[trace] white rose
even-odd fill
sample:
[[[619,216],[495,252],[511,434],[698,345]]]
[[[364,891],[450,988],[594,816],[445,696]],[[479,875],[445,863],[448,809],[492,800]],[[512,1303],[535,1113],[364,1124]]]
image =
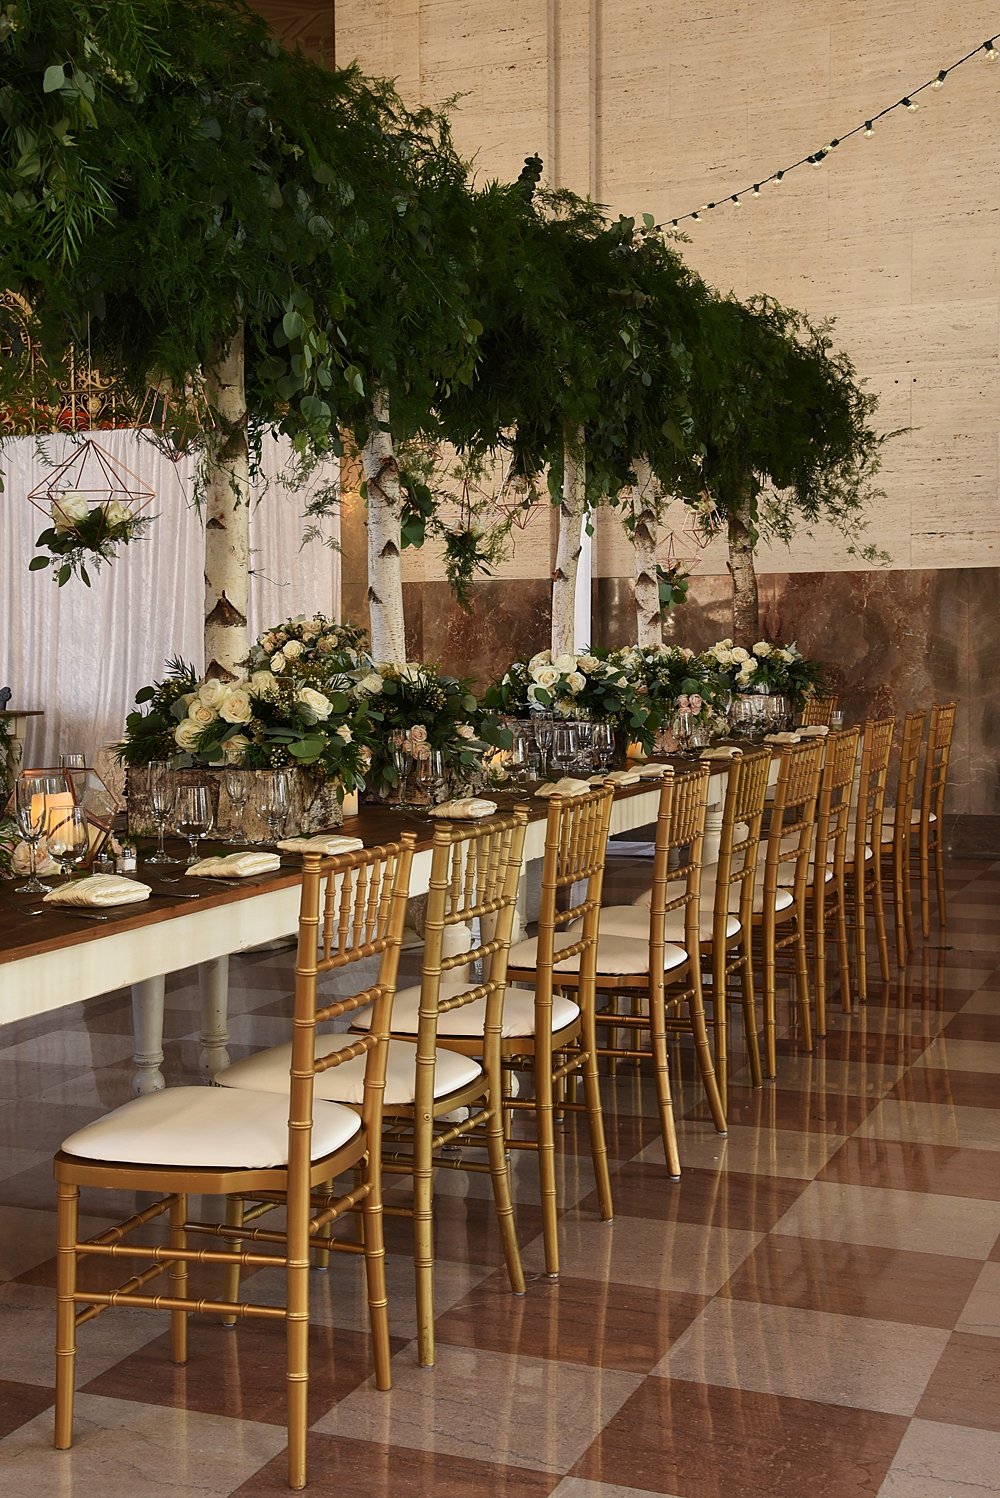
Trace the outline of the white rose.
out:
[[[560,672],[554,665],[542,665],[531,672],[537,686],[548,690],[559,680]]]
[[[422,745],[426,743],[428,735],[426,725],[418,724],[410,728],[408,736],[414,745]]]
[[[472,725],[465,723],[456,724],[456,733],[458,737],[468,740],[475,738],[476,732]]]
[[[575,656],[565,653],[556,657],[552,662],[553,667],[561,674],[575,672],[577,665],[577,661]]]
[[[193,752],[196,748],[204,726],[188,717],[180,723],[174,733],[175,741],[180,749],[186,752]]]
[[[102,506],[107,526],[111,528],[127,522],[131,519],[131,513],[128,507],[117,500],[111,499]]]
[[[276,640],[273,632],[268,632],[261,637],[260,642],[260,648],[266,653],[270,654],[274,649],[276,644]]]
[[[771,653],[773,648],[771,644],[765,641],[759,641],[752,646],[753,654],[760,658],[765,658]]]
[[[351,731],[346,724],[340,724],[335,731],[335,735],[340,737],[346,745],[353,741],[353,736]]]
[[[795,655],[791,650],[785,649],[780,649],[775,652],[780,659],[786,663],[790,663],[796,659]]]
[[[286,663],[285,655],[280,651],[276,651],[271,657],[271,670],[274,675],[278,675],[285,669]]]
[[[250,741],[245,735],[236,734],[225,742],[223,749],[227,762],[235,763],[240,760]]]
[[[199,730],[214,722],[218,715],[215,708],[197,698],[188,706],[188,720],[198,725]]]
[[[323,721],[329,717],[332,709],[329,701],[321,692],[309,687],[303,687],[296,692],[296,699],[306,710],[306,716],[313,721]]]
[[[573,672],[568,675],[566,684],[568,688],[574,695],[583,690],[586,686],[586,676],[579,672]]]
[[[730,650],[720,646],[712,647],[711,653],[720,665],[727,665],[732,663],[733,657]]]
[[[66,491],[57,499],[52,501],[50,512],[56,531],[61,532],[74,529],[78,523],[86,519],[91,508],[86,496],[78,491]]]
[[[278,682],[270,671],[261,670],[253,673],[249,679],[248,688],[256,697],[270,698],[274,695],[278,687]]]
[[[378,673],[372,672],[362,678],[358,684],[358,690],[368,695],[377,695],[381,692],[383,683],[382,678]]]
[[[199,685],[196,696],[199,702],[214,710],[218,710],[229,693],[230,685],[214,678],[209,678]]]
[[[742,666],[751,660],[750,653],[741,647],[734,647],[730,653],[730,658],[733,663],[738,663]]]
[[[302,655],[304,647],[298,640],[292,639],[287,642],[283,647],[283,651],[286,661],[296,659]]]
[[[578,661],[578,665],[580,670],[587,673],[597,670],[601,664],[598,658],[588,654],[580,657]],[[635,653],[630,651],[630,658],[633,658]]]
[[[552,658],[550,650],[546,649],[537,653],[531,657],[528,663],[528,669],[533,672],[536,667],[552,665]]]
[[[250,692],[245,686],[231,688],[220,710],[220,715],[224,721],[233,724],[244,724],[251,721],[253,714],[253,706]]]

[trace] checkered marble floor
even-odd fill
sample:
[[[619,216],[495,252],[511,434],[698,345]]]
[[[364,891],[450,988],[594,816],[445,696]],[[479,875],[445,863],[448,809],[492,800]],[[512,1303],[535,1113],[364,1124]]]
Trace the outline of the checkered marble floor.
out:
[[[777,1084],[753,1091],[737,1056],[727,1139],[713,1133],[685,1048],[676,1056],[683,1180],[667,1181],[647,1082],[625,1069],[605,1082],[616,1218],[599,1222],[584,1131],[570,1121],[560,1146],[561,1279],[543,1278],[534,1160],[517,1154],[513,1174],[529,1293],[516,1299],[508,1291],[484,1179],[441,1171],[437,1199],[437,1367],[418,1369],[407,1223],[389,1219],[390,1307],[395,1346],[393,1391],[374,1390],[358,1264],[350,1259],[313,1276],[310,1487],[391,1498],[777,1498],[986,1498],[1000,1488],[1000,862],[951,862],[949,924],[854,1016],[843,1016],[833,995],[831,1034],[809,1056],[785,1030]],[[188,1366],[171,1365],[164,1319],[151,1312],[111,1312],[81,1330],[75,1448],[53,1452],[53,1151],[71,1130],[128,1098],[132,1013],[121,992],[0,1031],[0,1492],[7,1498],[260,1495],[284,1492],[283,1328],[247,1322],[234,1332],[194,1317]],[[281,1038],[291,958],[288,951],[233,960],[232,1056]],[[197,1075],[197,997],[192,974],[181,974],[167,992],[168,1085]],[[95,1228],[129,1202],[83,1197]],[[616,859],[612,894],[625,895],[636,870]],[[280,1294],[264,1270],[254,1277],[255,1300]]]

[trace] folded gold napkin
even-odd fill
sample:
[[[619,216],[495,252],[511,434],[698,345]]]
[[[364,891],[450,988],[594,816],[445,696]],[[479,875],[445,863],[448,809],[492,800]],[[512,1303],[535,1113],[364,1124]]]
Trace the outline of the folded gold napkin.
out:
[[[639,783],[641,777],[638,770],[617,770],[609,773],[603,777],[604,783],[624,786]]]
[[[650,761],[641,766],[636,772],[640,779],[649,779],[662,777],[670,767],[664,764]]]
[[[800,737],[824,737],[828,735],[831,729],[826,725],[807,725],[799,728],[797,731]]]
[[[472,820],[485,818],[494,815],[497,810],[497,802],[483,798],[469,797],[453,799],[432,807],[427,815],[433,818],[456,820]]]
[[[800,736],[798,732],[778,732],[771,734],[765,735],[763,742],[767,743],[788,744],[794,744],[800,742]]]
[[[43,897],[45,903],[55,905],[100,907],[123,905],[148,900],[152,888],[140,882],[116,875],[94,875],[53,889]]]
[[[276,853],[251,851],[204,859],[186,869],[187,876],[217,878],[243,878],[280,869],[281,865],[280,857]]]
[[[535,796],[544,797],[556,796],[571,797],[588,793],[592,787],[588,781],[571,777],[564,777],[559,780],[539,786],[535,792]]]
[[[294,837],[279,841],[276,846],[282,850],[298,853],[317,852],[325,856],[329,856],[356,851],[364,847],[363,839],[335,834],[319,834],[309,837]]]
[[[742,755],[743,751],[739,746],[731,745],[718,745],[701,750],[699,758],[703,760],[728,760]]]

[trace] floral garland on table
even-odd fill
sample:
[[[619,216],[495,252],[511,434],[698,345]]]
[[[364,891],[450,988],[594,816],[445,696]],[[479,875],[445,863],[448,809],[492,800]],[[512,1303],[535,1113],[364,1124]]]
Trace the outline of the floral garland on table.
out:
[[[163,681],[144,687],[136,695],[137,710],[127,716],[125,737],[118,747],[119,760],[133,767],[164,759],[176,767],[237,765],[249,769],[267,770],[291,766],[309,770],[315,778],[337,781],[339,793],[363,786],[371,757],[371,725],[349,677],[328,678],[325,690],[302,684],[295,678],[261,670],[227,683],[212,678],[199,680],[192,666],[173,659]]]
[[[51,501],[50,512],[53,524],[38,536],[35,546],[44,547],[48,554],[34,556],[28,565],[31,571],[53,567],[58,585],[63,586],[75,572],[88,588],[91,584],[87,562],[97,571],[104,562],[113,560],[119,547],[142,537],[155,517],[139,515],[115,498],[93,504],[84,492],[69,490]]]
[[[367,633],[362,627],[333,622],[321,614],[299,616],[264,631],[251,648],[245,665],[251,673],[267,671],[276,676],[289,674],[302,678],[322,681],[347,669],[356,668],[367,660]]]
[[[803,657],[794,642],[784,646],[765,641],[756,642],[751,651],[736,645],[727,638],[710,647],[705,655],[717,662],[720,673],[734,692],[762,692],[790,696],[798,704],[823,689],[823,668],[820,662]]]
[[[503,677],[488,688],[483,700],[485,707],[513,715],[551,712],[565,719],[579,718],[610,722],[617,730],[628,731],[632,738],[649,748],[658,725],[644,686],[618,652],[594,651],[577,656],[565,654],[553,658],[550,650],[543,650],[524,662],[513,662]]]
[[[447,773],[459,784],[470,781],[481,770],[483,753],[490,747],[510,747],[512,736],[492,713],[481,709],[467,681],[446,675],[433,665],[420,663],[403,664],[375,662],[355,683],[355,694],[370,719],[378,726],[371,767],[372,787],[383,793],[396,789],[399,779],[392,748],[399,747],[418,759],[428,758],[433,750],[441,751]]]

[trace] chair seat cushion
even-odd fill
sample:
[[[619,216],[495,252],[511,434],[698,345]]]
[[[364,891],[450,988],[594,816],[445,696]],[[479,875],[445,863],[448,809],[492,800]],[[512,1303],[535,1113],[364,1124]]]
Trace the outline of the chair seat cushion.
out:
[[[764,904],[764,880],[762,867],[758,866],[754,887],[754,893],[752,910],[755,915],[763,914]],[[779,885],[775,893],[774,908],[776,912],[781,912],[794,904],[794,898],[791,890]],[[740,885],[734,883],[730,890],[730,910],[738,911],[740,902]],[[714,889],[714,866],[709,865],[703,871],[703,889]]]
[[[648,942],[649,930],[648,907],[632,906],[602,906],[600,921],[601,937],[612,936],[624,937]],[[684,934],[683,911],[676,910],[665,913],[665,935],[669,941],[682,945]],[[703,941],[712,938],[713,902],[703,900],[701,904],[701,935]],[[740,932],[741,924],[736,915],[729,913],[726,919],[726,938],[735,936]]]
[[[291,1056],[291,1044],[285,1044],[249,1056],[216,1074],[214,1082],[222,1086],[268,1093],[287,1093]],[[366,1058],[360,1055],[319,1074],[315,1080],[315,1097],[359,1107],[363,1101]],[[415,1086],[416,1046],[411,1041],[393,1039],[389,1042],[384,1100],[386,1105],[405,1105],[414,1102]],[[446,1096],[480,1077],[483,1071],[474,1059],[441,1048],[436,1052],[434,1097]],[[357,1043],[356,1037],[340,1033],[317,1038],[316,1056],[326,1056]]]
[[[62,1149],[73,1156],[114,1163],[185,1168],[248,1169],[278,1168],[287,1164],[289,1099],[287,1068],[283,1097],[211,1087],[174,1087],[135,1099],[72,1134],[63,1142]],[[339,1149],[361,1130],[359,1114],[336,1103],[323,1102],[315,1105],[312,1138],[312,1159],[320,1159]]]
[[[501,1033],[504,1039],[532,1036],[535,1032],[534,991],[509,985],[505,992]],[[459,1008],[439,1015],[438,1036],[473,1037],[484,1034],[486,1014],[486,999],[481,999]],[[392,1021],[393,1033],[404,1035],[417,1035],[420,995],[420,985],[398,990],[393,1004]],[[578,1005],[566,997],[553,995],[552,1029],[558,1031],[575,1022],[580,1013]],[[456,996],[467,989],[468,984],[461,980],[446,977],[441,980],[441,998]],[[352,1022],[354,1029],[366,1029],[371,1023],[371,1010],[358,1012]]]
[[[649,971],[648,923],[647,930],[639,940],[601,932],[598,939],[597,974],[604,976],[641,975]],[[531,937],[511,948],[509,964],[510,969],[534,969],[537,965],[537,940]],[[687,962],[687,952],[683,947],[667,941],[664,951],[664,971],[672,971]],[[562,947],[571,946],[580,939],[580,929],[571,927],[557,933],[555,938],[556,952]],[[562,961],[556,961],[554,973],[579,973],[581,954],[577,953]]]

